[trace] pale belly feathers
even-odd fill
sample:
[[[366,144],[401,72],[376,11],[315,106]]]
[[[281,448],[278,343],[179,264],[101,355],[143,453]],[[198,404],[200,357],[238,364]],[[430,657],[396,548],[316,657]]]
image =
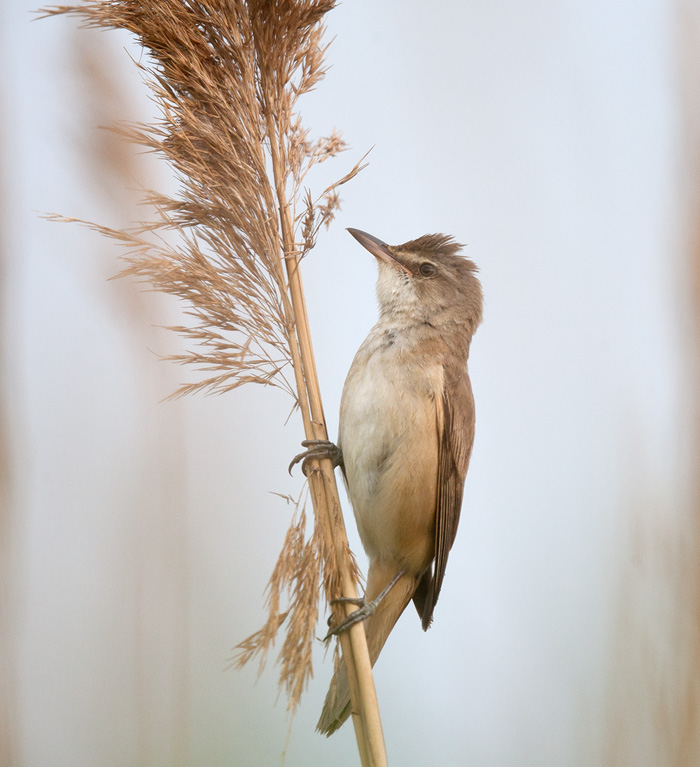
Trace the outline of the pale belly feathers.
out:
[[[349,496],[354,510],[361,539],[370,559],[376,559],[420,575],[434,557],[434,523],[438,456],[436,403],[441,401],[444,377],[442,364],[418,365],[415,354],[405,354],[406,347],[400,343],[387,342],[387,334],[375,329],[358,351],[345,384],[341,405],[341,430],[339,442],[342,449]]]

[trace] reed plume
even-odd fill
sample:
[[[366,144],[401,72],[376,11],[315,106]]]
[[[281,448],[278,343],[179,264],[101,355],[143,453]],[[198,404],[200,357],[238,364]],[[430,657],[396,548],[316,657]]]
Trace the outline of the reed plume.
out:
[[[172,360],[195,367],[204,375],[181,386],[174,396],[199,391],[222,393],[252,382],[287,391],[302,414],[306,439],[327,439],[310,337],[299,265],[315,244],[321,227],[330,223],[339,206],[338,187],[358,174],[362,161],[317,196],[304,186],[310,169],[346,148],[339,133],[313,141],[298,112],[297,99],[317,86],[324,74],[323,19],[336,0],[154,0],[144,3],[133,0],[94,0],[83,5],[47,7],[45,15],[76,14],[87,26],[124,29],[134,34],[148,56],[136,63],[160,112],[157,122],[119,128],[127,138],[165,157],[179,185],[175,195],[150,192],[144,197],[158,212],[157,219],[122,230],[82,222],[124,246],[127,268],[122,272],[184,301],[189,322],[173,328],[193,345]],[[299,505],[268,588],[269,618],[265,627],[241,644],[241,662],[259,654],[263,661],[280,626],[287,626],[279,660],[290,709],[294,711],[311,672],[311,650],[317,623],[319,583],[330,597],[355,596],[356,569],[347,544],[331,462],[317,459],[308,479],[316,524],[308,536],[304,504]],[[354,720],[363,764],[385,764],[383,743],[363,628],[359,626],[341,638],[356,713]],[[285,589],[290,595],[288,610],[282,606]]]

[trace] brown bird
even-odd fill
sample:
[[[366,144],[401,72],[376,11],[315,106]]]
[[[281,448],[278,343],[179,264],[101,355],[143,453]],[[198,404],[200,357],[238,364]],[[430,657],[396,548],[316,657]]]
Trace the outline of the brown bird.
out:
[[[336,633],[363,619],[371,662],[375,662],[391,630],[409,602],[413,600],[425,631],[430,626],[458,525],[464,484],[474,439],[475,417],[474,402],[467,366],[471,339],[482,318],[483,297],[474,262],[458,255],[462,247],[449,236],[434,233],[393,247],[360,230],[347,230],[379,260],[377,288],[380,318],[358,350],[346,380],[341,400],[338,447],[314,444],[309,454],[319,454],[330,447],[336,461],[342,467],[359,534],[370,561],[364,605],[330,633]],[[351,714],[346,672],[342,665],[332,680],[317,729],[330,736]]]

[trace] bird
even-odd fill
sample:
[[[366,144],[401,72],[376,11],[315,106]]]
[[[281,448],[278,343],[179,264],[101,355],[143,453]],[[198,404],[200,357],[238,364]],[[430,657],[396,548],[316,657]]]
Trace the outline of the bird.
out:
[[[328,634],[339,633],[361,619],[364,623],[370,659],[373,666],[398,618],[412,599],[424,630],[430,628],[460,516],[464,486],[475,434],[475,405],[467,366],[472,336],[482,321],[483,294],[475,263],[459,254],[463,247],[447,234],[428,234],[394,247],[359,229],[347,231],[377,259],[378,267],[376,290],[380,317],[355,355],[342,391],[337,444],[304,442],[309,449],[293,461],[325,454],[341,467],[359,535],[369,560],[365,594],[362,606]],[[331,682],[316,730],[330,736],[352,713],[347,677],[342,661]]]

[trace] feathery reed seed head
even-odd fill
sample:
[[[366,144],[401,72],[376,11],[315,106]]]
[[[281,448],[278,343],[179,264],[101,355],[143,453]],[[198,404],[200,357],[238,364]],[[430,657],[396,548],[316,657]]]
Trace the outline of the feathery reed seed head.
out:
[[[298,370],[297,321],[285,260],[304,257],[314,246],[321,226],[329,224],[339,207],[337,188],[359,173],[360,163],[316,198],[303,185],[312,166],[340,153],[346,146],[337,132],[313,142],[297,113],[297,98],[315,88],[325,73],[322,18],[335,4],[334,0],[94,0],[78,6],[59,6],[45,9],[45,15],[75,14],[88,26],[125,29],[135,35],[147,55],[136,64],[150,89],[160,117],[155,123],[133,125],[119,129],[128,139],[158,153],[169,163],[179,186],[175,195],[149,192],[144,200],[157,210],[158,219],[123,230],[87,224],[124,247],[127,268],[122,272],[182,300],[190,322],[171,328],[194,344],[187,352],[170,358],[205,372],[199,380],[181,386],[174,396],[200,390],[221,393],[247,383],[271,385],[289,392],[297,405],[307,372]],[[280,626],[286,622],[287,632],[279,657],[281,680],[293,711],[311,672],[311,651],[317,621],[319,582],[337,594],[337,559],[331,536],[319,534],[318,509],[314,532],[307,538],[305,506],[299,503],[268,589],[269,619],[264,627],[239,645],[239,664],[259,654],[263,662]],[[283,611],[281,603],[286,592],[291,606]]]

